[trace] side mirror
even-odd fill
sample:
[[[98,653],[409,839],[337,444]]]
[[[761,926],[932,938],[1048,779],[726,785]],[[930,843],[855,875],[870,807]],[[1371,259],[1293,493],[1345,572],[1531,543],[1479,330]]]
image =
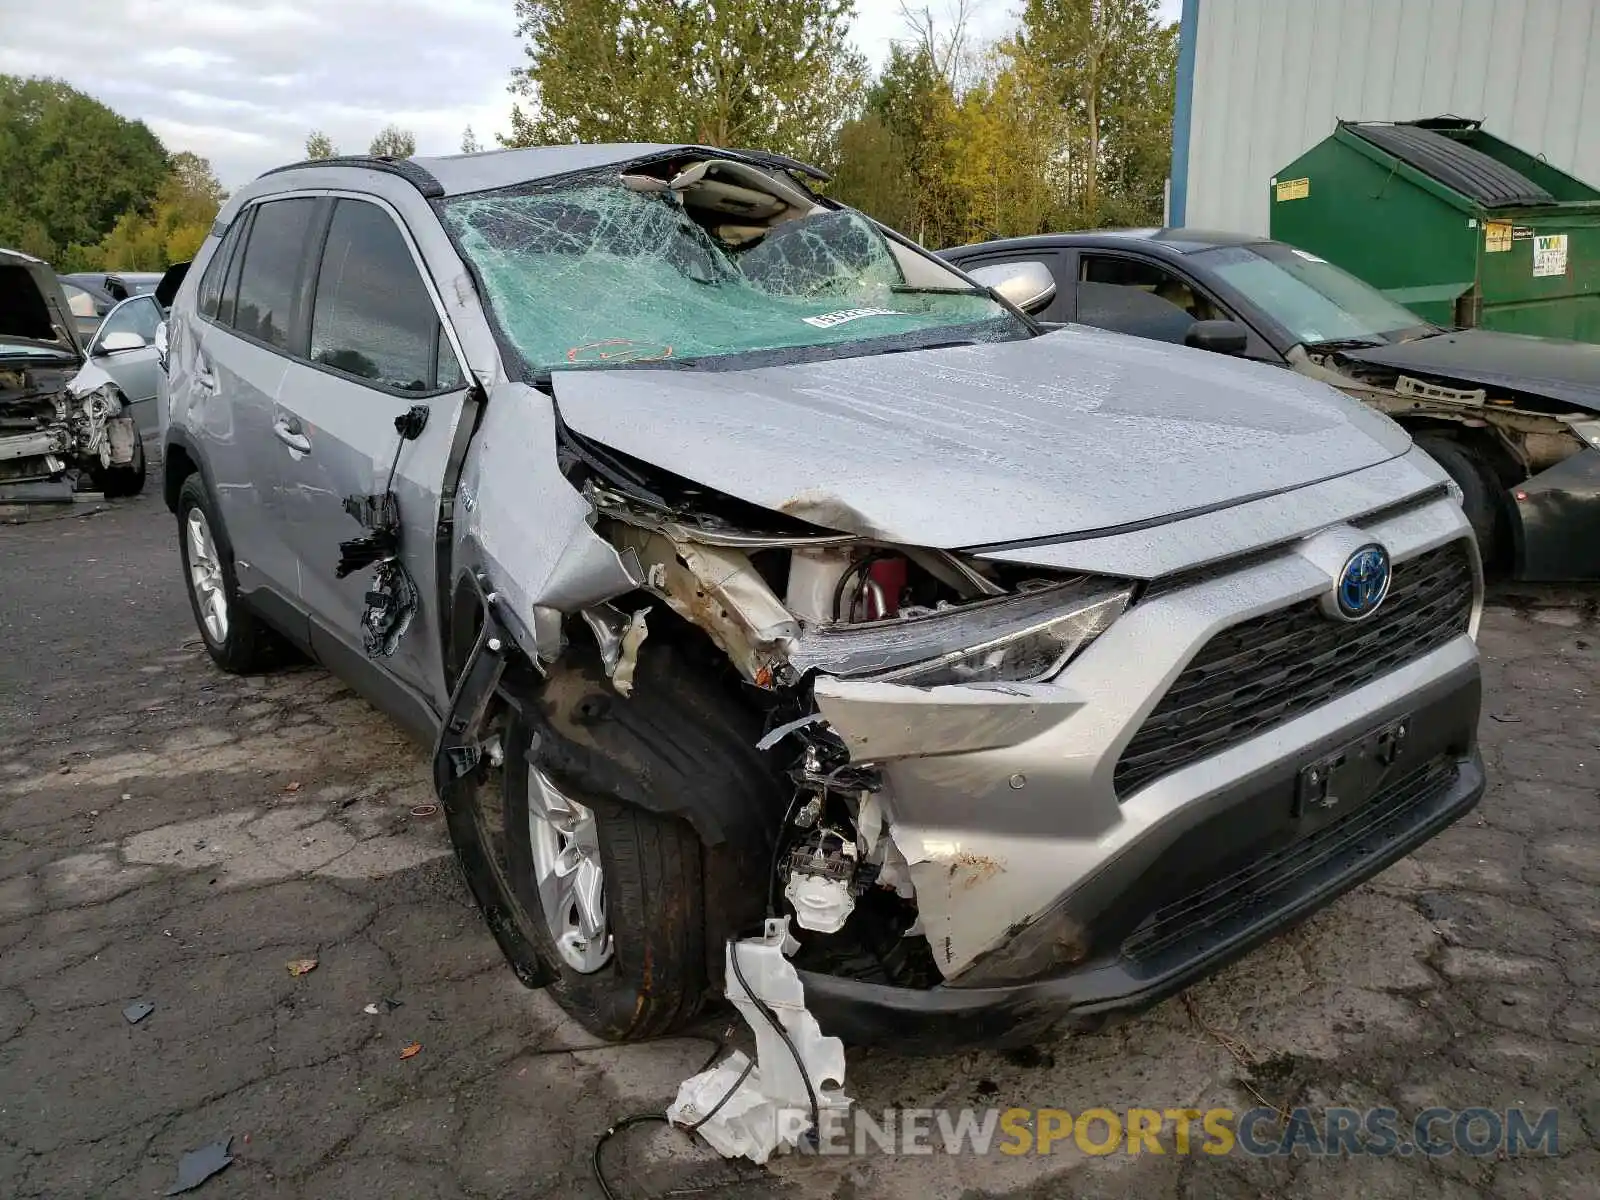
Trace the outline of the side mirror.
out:
[[[108,334],[101,340],[95,350],[96,357],[145,348],[147,344],[144,338],[137,333],[130,331],[116,331]]]
[[[1190,325],[1184,339],[1184,344],[1190,347],[1230,355],[1242,355],[1246,350],[1248,343],[1248,333],[1240,323],[1230,320],[1199,320]]]
[[[990,289],[1023,311],[1031,314],[1043,310],[1055,297],[1057,290],[1056,282],[1048,267],[1042,262],[1031,261],[978,267],[968,273],[975,282]]]

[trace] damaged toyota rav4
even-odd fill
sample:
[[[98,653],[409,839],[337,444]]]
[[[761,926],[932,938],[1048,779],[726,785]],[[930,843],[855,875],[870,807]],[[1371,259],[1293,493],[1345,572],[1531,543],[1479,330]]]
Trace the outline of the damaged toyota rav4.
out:
[[[1167,996],[1360,883],[1471,809],[1485,786],[1477,745],[1480,562],[1443,472],[1395,424],[1320,383],[1186,349],[1075,327],[1046,331],[1030,318],[1054,285],[1026,271],[983,284],[819,191],[814,169],[777,155],[689,146],[546,147],[438,159],[331,159],[274,170],[231,198],[185,279],[170,317],[165,482],[197,624],[220,668],[253,673],[298,646],[425,740],[459,863],[513,969],[605,1039],[639,1039],[677,1027],[723,989],[724,944],[779,918],[792,924],[807,1008],[844,1039],[934,1050],[1021,1042]]]

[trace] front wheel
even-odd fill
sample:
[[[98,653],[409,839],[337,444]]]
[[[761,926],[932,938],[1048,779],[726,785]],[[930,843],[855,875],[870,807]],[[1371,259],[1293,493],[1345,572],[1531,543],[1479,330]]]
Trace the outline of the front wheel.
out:
[[[133,454],[129,464],[101,468],[99,474],[102,493],[108,500],[135,496],[141,493],[145,485],[147,472],[146,457],[142,439],[135,431]]]
[[[1486,568],[1496,563],[1503,543],[1502,533],[1504,522],[1500,486],[1490,465],[1470,448],[1450,438],[1435,436],[1421,436],[1416,439],[1418,445],[1444,469],[1461,493],[1459,501],[1478,542],[1480,557]]]

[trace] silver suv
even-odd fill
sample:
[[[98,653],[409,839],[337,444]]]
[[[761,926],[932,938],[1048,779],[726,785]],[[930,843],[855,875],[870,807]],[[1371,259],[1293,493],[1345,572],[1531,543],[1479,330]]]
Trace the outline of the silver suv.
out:
[[[722,942],[788,915],[808,1005],[831,1033],[917,1049],[1016,1042],[1166,996],[1348,890],[1456,819],[1480,798],[1477,552],[1443,474],[1396,425],[1321,384],[1215,355],[1031,319],[1054,285],[1025,271],[979,280],[814,191],[815,170],[779,156],[687,146],[550,147],[430,160],[334,159],[277,169],[234,195],[182,284],[171,316],[165,480],[198,625],[220,668],[254,673],[293,649],[315,657],[426,742],[464,875],[511,965],[603,1038],[641,1038],[678,1026],[721,986]]]

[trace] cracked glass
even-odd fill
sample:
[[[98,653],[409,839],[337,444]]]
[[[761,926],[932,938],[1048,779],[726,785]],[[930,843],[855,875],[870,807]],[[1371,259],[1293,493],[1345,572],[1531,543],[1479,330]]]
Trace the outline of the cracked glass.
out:
[[[675,193],[634,191],[622,184],[602,181],[512,195],[462,197],[445,203],[444,220],[480,279],[503,332],[533,371],[722,356],[803,347],[837,347],[841,356],[959,341],[1010,340],[1029,332],[1013,314],[980,291],[910,288],[888,239],[870,222],[852,210],[819,211],[757,231],[741,231],[739,244],[722,240],[692,218]],[[718,213],[712,217],[736,225],[739,218]]]

